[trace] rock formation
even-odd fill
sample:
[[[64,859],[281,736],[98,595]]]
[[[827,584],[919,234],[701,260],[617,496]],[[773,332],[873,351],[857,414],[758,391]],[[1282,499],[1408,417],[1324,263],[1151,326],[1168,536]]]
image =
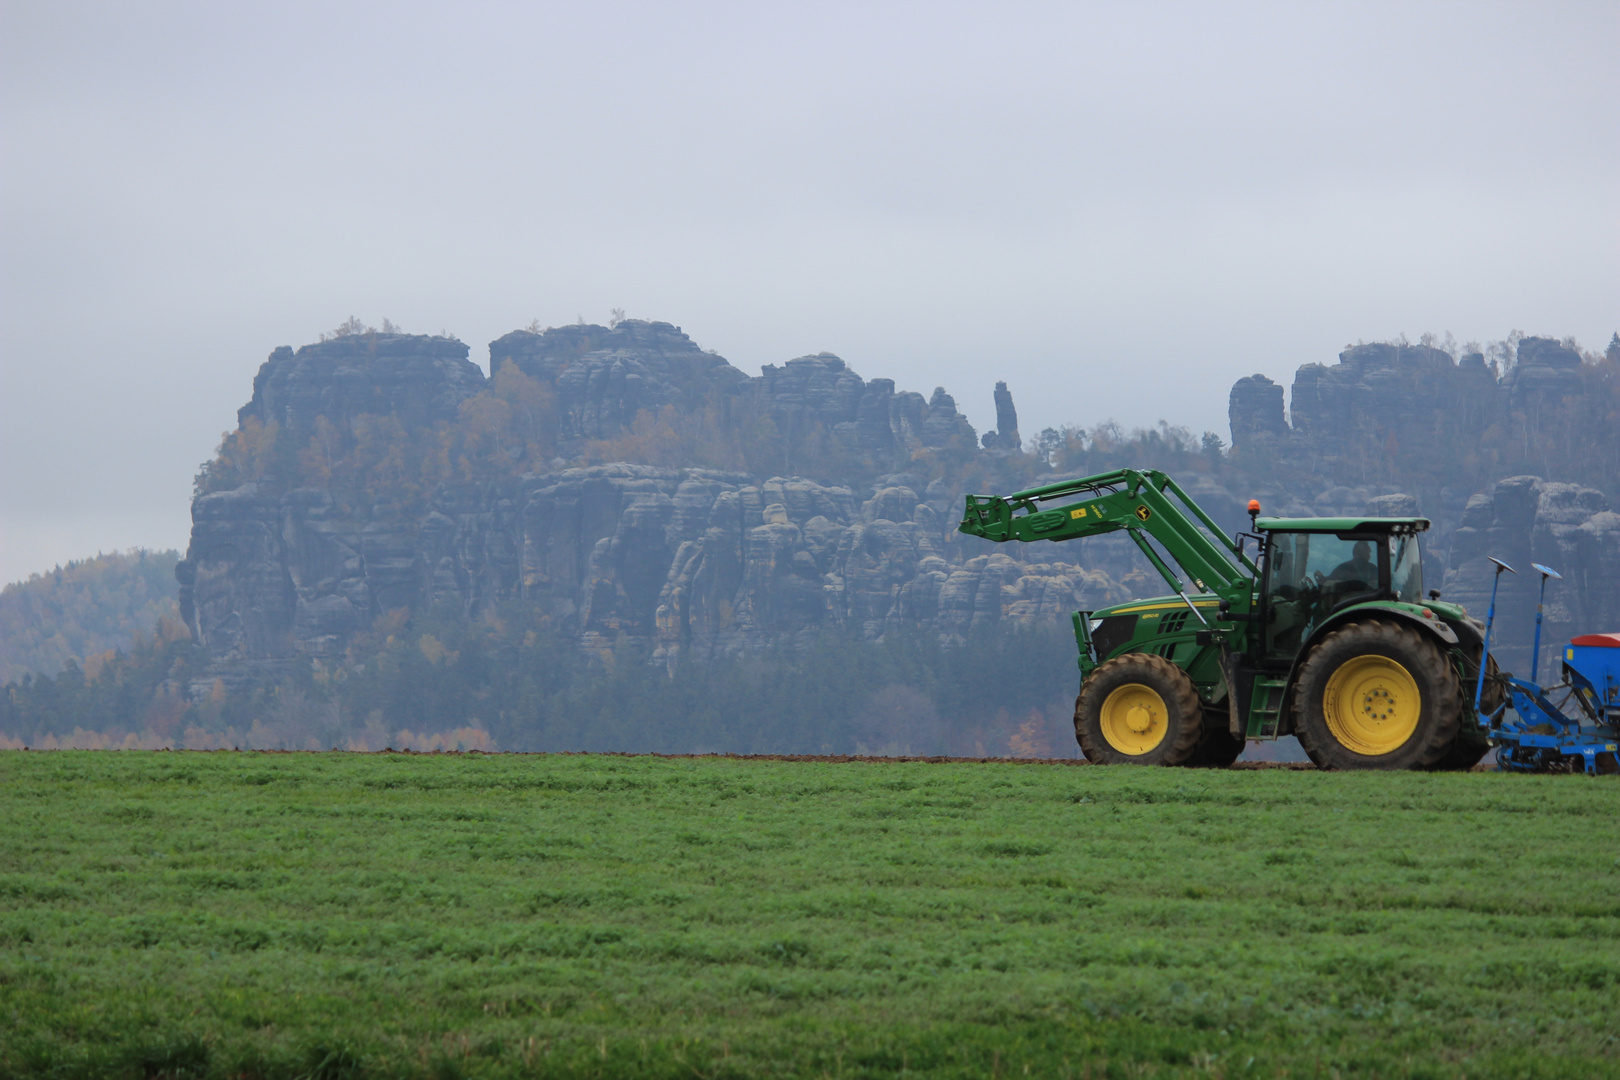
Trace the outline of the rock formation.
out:
[[[1468,495],[1496,479],[1517,460],[1543,471],[1572,473],[1548,478],[1570,480],[1576,471],[1608,488],[1620,482],[1620,447],[1611,408],[1616,400],[1614,373],[1585,363],[1577,350],[1552,339],[1528,337],[1518,341],[1514,360],[1501,375],[1478,351],[1456,357],[1434,346],[1390,343],[1360,344],[1343,350],[1336,365],[1304,364],[1296,370],[1285,420],[1282,386],[1259,374],[1237,381],[1228,400],[1232,445],[1237,457],[1261,462],[1307,484],[1318,479],[1344,485],[1396,482],[1425,485],[1430,503],[1449,485],[1459,508]],[[1588,438],[1575,442],[1568,433],[1584,430]]]
[[[1010,392],[1004,382],[996,382],[994,395],[997,417],[997,429],[993,432],[987,432],[982,438],[983,445],[986,449],[1011,453],[1015,453],[1021,450],[1021,438],[1019,434],[1017,415]]]
[[[309,436],[317,416],[324,416],[331,423],[346,428],[359,414],[394,415],[408,428],[425,427],[437,420],[453,420],[460,403],[484,387],[483,371],[468,359],[468,346],[452,338],[415,335],[370,333],[343,336],[294,350],[284,346],[274,350],[254,379],[252,400],[238,412],[239,424],[253,418],[264,424],[275,422],[301,443]]]
[[[1284,392],[1282,387],[1265,376],[1259,373],[1239,379],[1234,385],[1229,396],[1229,423],[1233,444],[1252,444],[1259,437],[1284,435],[1288,430],[1284,415]]]
[[[1070,610],[1122,600],[1128,593],[1107,573],[1075,564],[1076,550],[1008,551],[954,532],[961,494],[937,475],[895,470],[838,483],[734,471],[624,463],[569,466],[570,456],[670,410],[727,424],[765,422],[784,448],[820,434],[861,462],[906,466],[925,452],[975,452],[974,432],[942,387],[926,399],[882,379],[864,380],[831,353],[800,357],[750,378],[666,323],[626,320],[613,327],[585,326],[508,334],[491,345],[491,368],[512,364],[552,393],[561,456],[554,471],[478,483],[441,482],[418,513],[395,500],[340,498],[326,486],[265,481],[204,494],[194,500],[191,548],[178,570],[183,618],[229,674],[273,672],[298,659],[333,659],[389,612],[437,607],[475,617],[510,601],[537,606],[592,650],[611,650],[621,639],[642,642],[661,663],[754,649],[834,627],[873,639],[901,626],[959,638],[979,628],[1064,620]],[[390,413],[412,430],[449,420],[486,382],[459,341],[369,333],[270,354],[243,415],[305,439],[323,416],[341,438],[363,413]],[[1020,446],[1011,394],[998,383],[996,450],[1013,453]]]
[[[588,325],[509,333],[490,345],[492,373],[508,362],[555,389],[565,443],[610,439],[627,431],[640,413],[655,415],[667,407],[690,415],[713,405],[719,424],[739,423],[744,411],[766,417],[786,444],[793,446],[818,429],[849,450],[888,457],[918,446],[937,449],[974,445],[975,434],[949,394],[937,387],[929,400],[914,392],[896,392],[892,379],[863,380],[838,357],[825,352],[763,367],[760,377],[752,379],[715,354],[701,350],[677,327],[665,322],[625,320],[610,328]]]
[[[1540,577],[1531,564],[1540,562],[1563,575],[1562,580],[1548,581],[1541,672],[1556,683],[1560,646],[1577,634],[1609,631],[1620,627],[1620,520],[1601,491],[1522,475],[1506,479],[1470,499],[1451,544],[1450,567],[1444,578],[1444,598],[1464,603],[1482,619],[1487,611],[1494,568],[1486,556],[1494,556],[1513,566],[1517,574],[1503,574],[1497,608],[1497,635],[1501,644],[1493,648],[1503,668],[1528,677],[1531,645]]]
[[[1119,535],[1071,545],[997,546],[954,532],[965,476],[981,491],[1049,482],[1022,450],[1011,392],[996,383],[997,428],[979,440],[943,387],[925,397],[882,378],[864,379],[831,353],[806,355],[747,376],[667,322],[629,321],[510,333],[489,346],[492,372],[511,366],[541,387],[553,433],[525,469],[488,467],[490,450],[454,443],[492,384],[453,338],[364,333],[271,353],[239,418],[290,440],[269,472],[216,471],[194,503],[190,552],[178,567],[182,615],[228,679],[246,679],[313,659],[336,661],[391,613],[437,609],[476,619],[513,602],[542,613],[592,651],[635,641],[666,665],[805,639],[831,627],[873,639],[905,626],[956,639],[981,629],[1061,621],[1068,612],[1163,590],[1128,541]],[[1244,528],[1249,497],[1277,515],[1424,514],[1435,522],[1425,544],[1428,581],[1482,612],[1485,555],[1556,566],[1567,580],[1550,591],[1549,643],[1572,631],[1620,629],[1620,523],[1601,489],[1533,477],[1481,481],[1502,431],[1516,430],[1523,445],[1568,428],[1569,410],[1592,396],[1593,367],[1551,339],[1526,338],[1503,378],[1476,353],[1457,360],[1433,347],[1384,344],[1347,348],[1336,365],[1300,367],[1285,416],[1283,387],[1258,374],[1237,381],[1229,401],[1234,451],[1177,477],[1225,529]],[[388,439],[432,434],[443,466],[415,489],[344,488],[305,460],[327,444],[355,445],[372,438],[373,467],[390,476]],[[607,458],[657,426],[733,437],[733,458],[704,467],[670,454],[657,466]],[[1529,642],[1521,578],[1503,600],[1505,658]]]
[[[1071,610],[1123,600],[1127,595],[1107,574],[1062,562],[1025,562],[954,532],[954,507],[921,498],[901,476],[883,478],[864,500],[849,489],[778,476],[757,484],[744,475],[619,463],[522,478],[508,490],[444,490],[422,520],[335,522],[331,496],[311,487],[274,495],[251,485],[197,499],[191,551],[181,573],[183,612],[198,641],[219,656],[245,660],[340,656],[347,641],[388,611],[446,604],[473,616],[508,598],[536,604],[574,628],[587,648],[610,649],[621,637],[650,643],[660,660],[762,648],[785,636],[842,626],[872,638],[904,625],[962,638],[975,628],[1063,619]]]
[[[1506,391],[1521,398],[1533,396],[1554,400],[1581,392],[1582,358],[1577,351],[1559,342],[1542,338],[1524,338],[1518,345],[1516,352],[1517,363],[1507,372],[1502,384]],[[1484,358],[1479,358],[1482,367]]]
[[[611,328],[593,324],[548,329],[544,333],[516,330],[490,344],[491,375],[509,362],[555,389],[564,441],[611,438],[628,429],[641,411],[656,414],[665,407],[694,412],[709,400],[731,401],[750,381],[746,375],[715,354],[704,352],[677,327],[667,323],[626,320]]]

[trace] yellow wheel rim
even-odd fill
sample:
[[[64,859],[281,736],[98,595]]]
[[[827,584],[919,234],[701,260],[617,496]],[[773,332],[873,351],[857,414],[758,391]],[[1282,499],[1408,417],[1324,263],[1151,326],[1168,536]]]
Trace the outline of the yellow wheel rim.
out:
[[[1150,687],[1140,684],[1125,684],[1112,691],[1102,704],[1100,719],[1101,733],[1114,750],[1129,755],[1142,755],[1150,752],[1162,743],[1166,735],[1168,710],[1162,697]]]
[[[1329,678],[1324,695],[1323,708],[1327,724],[1334,737],[1346,748],[1367,756],[1379,756],[1393,752],[1403,746],[1416,731],[1422,707],[1421,695],[1415,681],[1404,666],[1386,656],[1364,655],[1345,662]]]

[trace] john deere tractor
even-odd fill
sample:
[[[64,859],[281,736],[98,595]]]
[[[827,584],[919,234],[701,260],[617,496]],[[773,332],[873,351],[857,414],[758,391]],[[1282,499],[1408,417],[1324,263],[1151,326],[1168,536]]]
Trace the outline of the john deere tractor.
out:
[[[1277,518],[1261,516],[1258,502],[1249,503],[1251,531],[1230,537],[1168,476],[1158,471],[1118,470],[997,497],[968,496],[960,531],[995,541],[1063,541],[1124,530],[1168,583],[1173,595],[1074,614],[1081,683],[1075,710],[1075,733],[1085,757],[1095,763],[1226,766],[1236,758],[1247,742],[1294,734],[1317,766],[1332,769],[1469,769],[1490,745],[1473,709],[1476,676],[1484,657],[1483,624],[1423,589],[1420,537],[1430,524],[1426,518]],[[1500,683],[1490,679],[1482,709],[1488,713],[1500,703]]]

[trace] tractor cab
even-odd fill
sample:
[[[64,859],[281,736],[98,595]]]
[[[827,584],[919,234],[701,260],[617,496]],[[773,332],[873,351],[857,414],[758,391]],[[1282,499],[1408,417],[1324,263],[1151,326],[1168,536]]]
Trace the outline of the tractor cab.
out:
[[[1381,600],[1421,605],[1423,601],[1422,563],[1419,536],[1431,523],[1424,518],[1257,518],[1255,528],[1265,539],[1259,623],[1264,627],[1263,655],[1293,658],[1317,627],[1339,610],[1358,604]]]

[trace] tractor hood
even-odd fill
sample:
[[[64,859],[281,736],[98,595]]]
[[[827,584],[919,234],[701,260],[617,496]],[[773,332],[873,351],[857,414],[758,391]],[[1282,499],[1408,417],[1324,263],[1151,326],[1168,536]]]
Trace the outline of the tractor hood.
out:
[[[1180,596],[1174,594],[1164,597],[1137,600],[1092,612],[1092,621],[1110,617],[1136,614],[1159,613],[1172,609],[1187,612],[1187,605]],[[1188,597],[1211,624],[1221,598],[1210,593],[1193,593]]]

